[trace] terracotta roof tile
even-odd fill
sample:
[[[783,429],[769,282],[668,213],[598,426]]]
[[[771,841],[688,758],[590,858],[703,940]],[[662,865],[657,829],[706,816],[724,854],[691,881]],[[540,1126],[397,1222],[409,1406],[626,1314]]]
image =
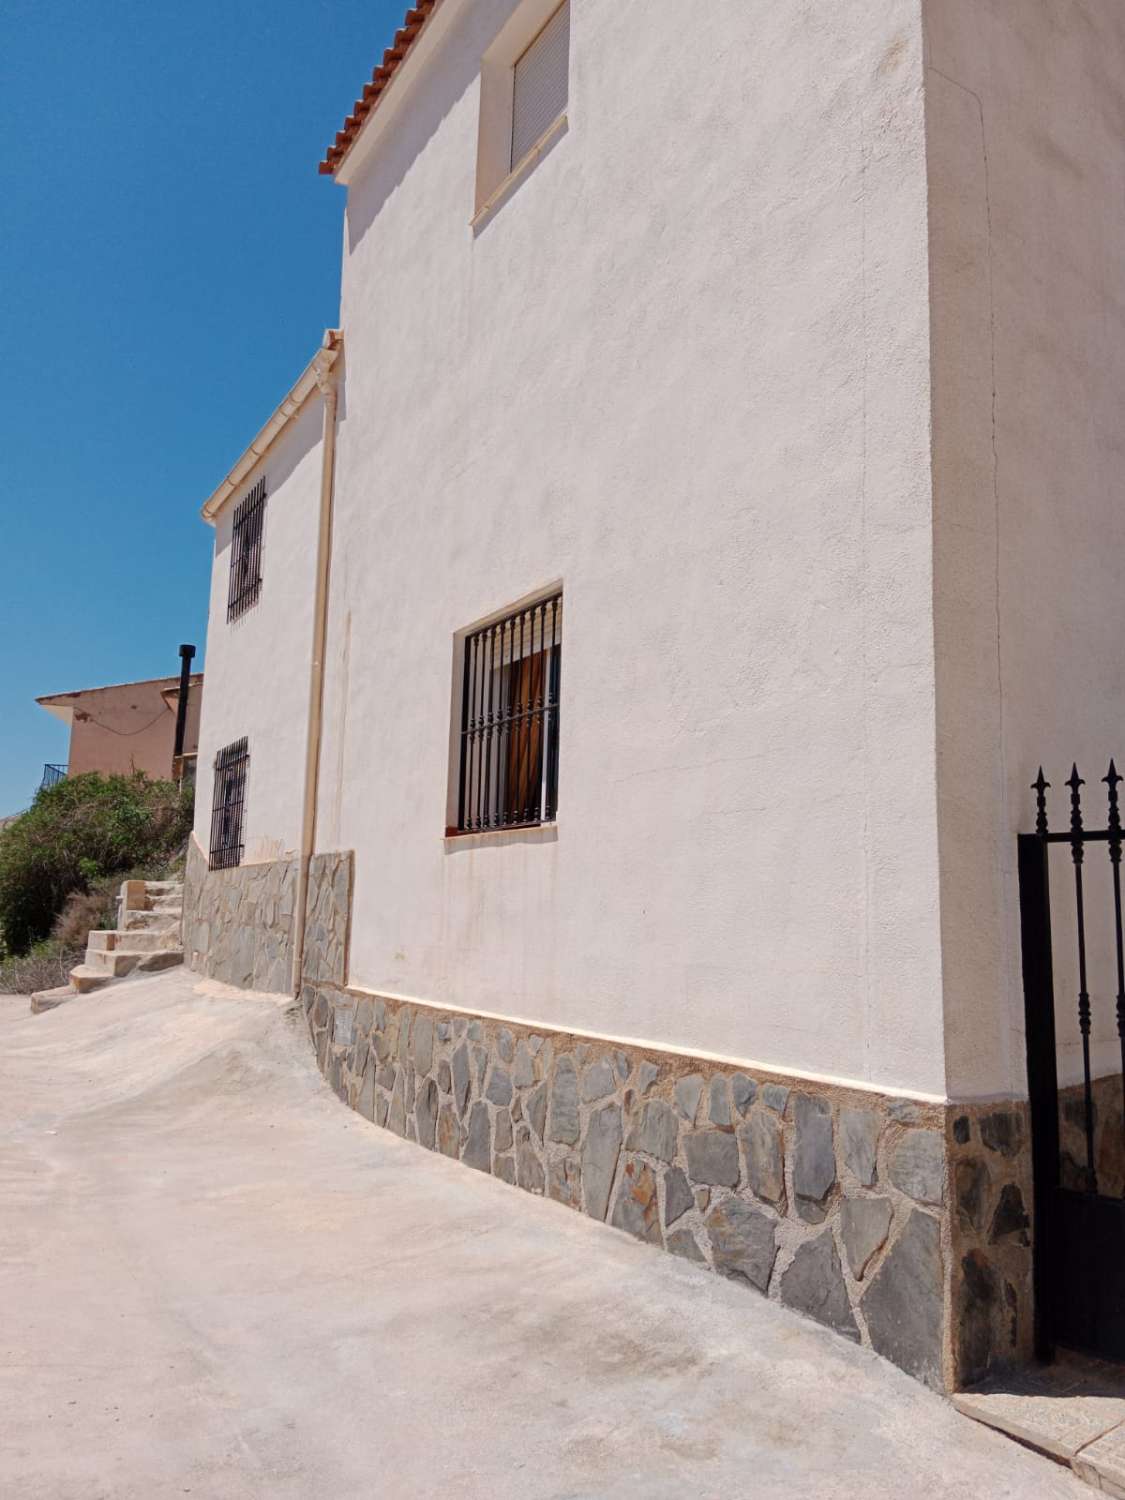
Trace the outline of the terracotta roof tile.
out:
[[[322,175],[334,175],[354,143],[366,119],[377,106],[386,87],[409,53],[440,0],[419,0],[406,13],[403,23],[396,33],[392,45],[385,50],[382,61],[375,69],[334,140],[327,150],[318,170]]]

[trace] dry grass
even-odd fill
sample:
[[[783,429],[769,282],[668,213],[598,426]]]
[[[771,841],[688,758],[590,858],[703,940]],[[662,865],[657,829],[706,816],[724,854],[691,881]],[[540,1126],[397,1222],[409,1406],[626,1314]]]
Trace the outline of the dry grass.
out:
[[[68,896],[61,912],[54,922],[51,936],[61,947],[84,949],[89,931],[115,927],[117,920],[117,897],[121,883],[115,876],[112,880],[98,882],[86,891],[74,891]]]
[[[84,953],[83,948],[65,947],[52,940],[39,945],[26,956],[9,958],[0,962],[0,993],[26,994],[58,987],[68,982],[70,970],[83,961]]]

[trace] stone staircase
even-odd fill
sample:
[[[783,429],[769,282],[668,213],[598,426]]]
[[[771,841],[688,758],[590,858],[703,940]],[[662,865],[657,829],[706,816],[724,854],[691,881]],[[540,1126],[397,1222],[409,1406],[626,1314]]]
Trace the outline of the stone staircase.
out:
[[[69,985],[31,995],[31,1010],[36,1013],[47,1010],[79,995],[87,994],[131,973],[150,973],[180,964],[183,960],[182,937],[183,882],[130,880],[123,883],[118,900],[118,923],[116,928],[89,932],[85,961],[71,971]]]

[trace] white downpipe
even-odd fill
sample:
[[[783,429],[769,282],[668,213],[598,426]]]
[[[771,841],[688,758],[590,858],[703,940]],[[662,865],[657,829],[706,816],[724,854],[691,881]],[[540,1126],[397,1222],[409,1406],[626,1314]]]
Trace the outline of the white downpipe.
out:
[[[315,371],[324,399],[322,462],[313,629],[310,675],[301,840],[294,921],[293,961],[291,986],[294,996],[300,995],[305,945],[306,911],[309,865],[315,846],[323,709],[324,669],[326,642],[332,534],[338,391],[333,362]],[[337,352],[343,336],[335,335]]]

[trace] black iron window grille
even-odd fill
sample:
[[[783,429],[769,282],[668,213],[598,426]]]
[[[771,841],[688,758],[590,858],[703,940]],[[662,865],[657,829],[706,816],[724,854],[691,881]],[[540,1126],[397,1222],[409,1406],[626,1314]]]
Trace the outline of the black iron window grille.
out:
[[[220,750],[216,756],[214,768],[213,799],[209,868],[213,870],[231,868],[240,864],[244,847],[242,834],[246,787],[249,763],[248,740],[243,738]]]
[[[258,602],[261,588],[261,558],[266,492],[266,483],[264,475],[234,510],[227,616],[228,621],[236,619]]]
[[[553,821],[557,813],[559,752],[559,697],[561,666],[562,595],[557,593],[469,634],[465,639],[460,744],[458,819],[454,832],[465,833],[501,828],[526,827]]]

